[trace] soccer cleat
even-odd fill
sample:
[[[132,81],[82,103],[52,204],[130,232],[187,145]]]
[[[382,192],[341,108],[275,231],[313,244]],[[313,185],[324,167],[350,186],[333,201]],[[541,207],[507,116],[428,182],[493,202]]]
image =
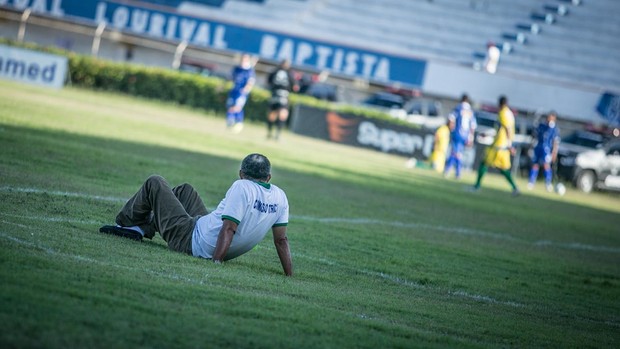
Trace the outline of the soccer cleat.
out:
[[[514,189],[511,194],[512,197],[516,197],[520,196],[521,192],[517,189]]]
[[[546,184],[546,188],[547,192],[553,192],[553,188],[552,184]]]
[[[478,193],[480,188],[475,186],[469,186],[465,188],[466,191],[472,193]]]
[[[529,190],[533,190],[534,186],[534,183],[528,183],[527,185],[527,189]]]
[[[107,225],[100,227],[99,231],[102,233],[110,234],[122,237],[131,239],[137,241],[142,241],[143,237],[140,233],[134,230],[128,229],[122,227]]]

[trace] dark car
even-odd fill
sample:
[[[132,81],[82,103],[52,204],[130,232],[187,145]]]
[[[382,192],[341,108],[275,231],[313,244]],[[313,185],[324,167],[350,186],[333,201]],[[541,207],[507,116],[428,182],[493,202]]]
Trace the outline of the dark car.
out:
[[[588,193],[595,189],[620,190],[620,140],[616,139],[609,140],[604,136],[600,134],[584,131],[578,131],[563,139],[558,150],[557,176],[571,183],[581,191]]]
[[[179,71],[182,71],[200,75],[210,77],[217,77],[223,79],[231,79],[228,73],[221,72],[217,70],[217,66],[214,64],[204,62],[196,60],[183,59],[179,67]]]
[[[406,112],[404,108],[406,101],[402,96],[391,93],[385,92],[377,92],[362,101],[362,104],[367,107],[382,111],[391,116],[397,118],[403,118],[406,116]]]
[[[377,92],[363,101],[362,104],[367,107],[382,111],[394,118],[406,121],[412,124],[427,128],[433,130],[446,123],[447,119],[442,114],[442,105],[439,101],[427,98],[415,98],[408,100],[402,96],[397,94],[386,92]]]
[[[431,130],[435,130],[446,123],[447,119],[443,114],[442,102],[436,100],[427,98],[414,98],[405,104],[404,108],[407,114],[405,120],[413,124],[419,125]]]
[[[341,100],[340,96],[341,92],[338,86],[336,85],[324,83],[314,83],[308,87],[304,92],[306,94],[318,99],[325,100],[333,102],[337,102]]]

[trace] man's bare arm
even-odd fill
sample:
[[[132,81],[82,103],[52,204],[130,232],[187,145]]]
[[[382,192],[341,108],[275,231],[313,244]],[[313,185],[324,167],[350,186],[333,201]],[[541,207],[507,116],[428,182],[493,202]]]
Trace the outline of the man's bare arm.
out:
[[[223,219],[223,225],[219,233],[215,249],[212,260],[217,263],[222,262],[229,248],[233,238],[233,236],[236,231],[237,227],[237,223],[227,219]]]
[[[293,276],[293,269],[291,256],[288,242],[286,232],[287,234],[287,226],[277,226],[272,228],[274,243],[281,263],[284,271],[285,275],[289,276]]]

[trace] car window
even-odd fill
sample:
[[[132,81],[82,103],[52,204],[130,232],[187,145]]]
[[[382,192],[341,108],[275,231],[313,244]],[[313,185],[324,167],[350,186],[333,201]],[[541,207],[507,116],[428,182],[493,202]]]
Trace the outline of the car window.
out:
[[[482,112],[477,112],[476,115],[476,122],[478,126],[489,127],[490,127],[494,128],[496,125],[497,119],[495,115]]]
[[[378,99],[377,101],[376,99],[374,104],[380,106],[390,108],[401,108],[402,106],[402,104],[397,102],[385,100],[382,100]]]
[[[481,118],[477,118],[477,125],[480,126],[490,127],[494,128],[496,124],[496,121],[491,119]]]
[[[586,133],[575,132],[564,138],[562,140],[563,143],[567,143],[595,149],[596,148],[600,148],[604,140],[599,135]]]
[[[609,155],[616,156],[620,156],[620,145],[615,145],[611,147],[607,153]]]
[[[403,104],[403,101],[396,98],[392,99],[388,97],[377,96],[373,96],[369,98],[364,102],[366,104],[383,107],[388,108],[402,108]]]
[[[429,116],[440,116],[442,112],[441,110],[442,108],[441,103],[435,101],[423,100],[414,100],[407,103],[405,107],[408,114],[415,114]]]
[[[438,109],[436,104],[433,103],[429,105],[428,115],[431,116],[438,116],[440,113]]]
[[[422,104],[417,102],[411,104],[408,110],[408,113],[413,114],[422,114],[423,112]]]
[[[333,101],[338,101],[338,95],[336,86],[327,84],[319,83],[315,83],[310,86],[306,92],[307,94],[312,96],[318,99]]]

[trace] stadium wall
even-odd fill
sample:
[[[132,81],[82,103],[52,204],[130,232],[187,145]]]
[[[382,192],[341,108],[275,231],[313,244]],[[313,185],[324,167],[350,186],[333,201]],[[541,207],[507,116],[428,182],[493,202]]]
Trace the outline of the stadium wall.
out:
[[[456,99],[466,91],[478,102],[494,103],[499,95],[504,94],[508,96],[513,106],[523,111],[556,110],[564,117],[577,121],[599,123],[607,122],[596,110],[600,100],[610,93],[549,81],[532,80],[516,75],[497,74],[492,75],[463,66],[376,51],[369,49],[266,30],[258,27],[178,14],[175,9],[136,1],[95,0],[0,0],[0,12],[3,8],[18,12],[30,9],[37,15],[82,24],[87,29],[82,33],[68,33],[56,28],[34,27],[27,29],[26,39],[42,44],[59,46],[83,53],[89,53],[94,29],[99,23],[106,23],[107,39],[101,42],[100,57],[120,61],[130,61],[143,64],[170,67],[174,56],[174,47],[183,41],[192,46],[229,53],[246,52],[258,55],[263,59],[275,61],[288,57],[297,66],[318,70],[327,70],[336,75],[387,85],[396,83],[421,90],[428,95]],[[0,23],[1,35],[9,37],[17,34],[19,23]],[[144,38],[131,41],[131,36]]]
[[[109,29],[145,36],[155,39],[182,42],[201,47],[256,54],[265,59],[276,60],[287,58],[291,60],[293,64],[312,67],[318,70],[328,70],[332,72],[384,82],[397,81],[408,85],[421,86],[426,61],[414,58],[399,56],[371,50],[309,39],[278,32],[258,29],[232,23],[178,14],[174,9],[141,2],[62,0],[4,0],[4,5],[16,10],[22,10],[40,3],[36,8],[36,13],[93,24],[107,23]]]

